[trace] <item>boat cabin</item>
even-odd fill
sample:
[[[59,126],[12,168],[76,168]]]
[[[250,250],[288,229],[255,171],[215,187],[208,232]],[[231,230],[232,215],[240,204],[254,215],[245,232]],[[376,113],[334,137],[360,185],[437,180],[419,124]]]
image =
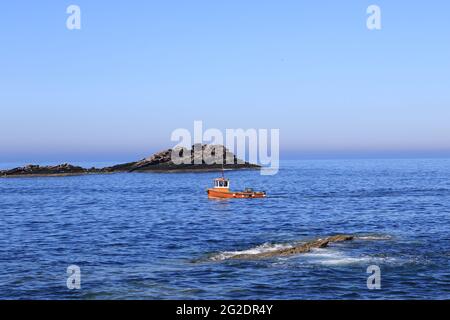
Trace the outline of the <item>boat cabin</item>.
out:
[[[220,178],[216,178],[218,179],[214,179],[214,188],[229,189],[230,184],[228,179]]]

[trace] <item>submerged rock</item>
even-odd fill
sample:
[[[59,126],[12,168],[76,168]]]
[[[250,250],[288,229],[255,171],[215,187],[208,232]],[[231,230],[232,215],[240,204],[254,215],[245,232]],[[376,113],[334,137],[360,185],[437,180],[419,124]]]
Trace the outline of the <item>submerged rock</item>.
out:
[[[309,252],[315,248],[322,248],[326,247],[331,243],[347,241],[353,240],[355,237],[352,235],[335,235],[323,239],[319,239],[287,248],[253,254],[238,254],[229,258],[232,259],[259,259],[275,257],[281,257],[295,255]]]

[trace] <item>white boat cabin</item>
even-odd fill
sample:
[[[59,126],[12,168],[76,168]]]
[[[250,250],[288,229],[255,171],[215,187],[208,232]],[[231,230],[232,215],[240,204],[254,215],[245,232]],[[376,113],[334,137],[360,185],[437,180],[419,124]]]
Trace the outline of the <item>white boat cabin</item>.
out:
[[[214,188],[229,189],[230,184],[228,179],[220,178],[216,178],[218,179],[214,179]]]

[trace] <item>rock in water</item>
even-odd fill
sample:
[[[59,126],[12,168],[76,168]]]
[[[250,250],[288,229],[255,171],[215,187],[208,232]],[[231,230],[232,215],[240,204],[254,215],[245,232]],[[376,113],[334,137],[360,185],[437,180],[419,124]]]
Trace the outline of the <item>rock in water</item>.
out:
[[[165,172],[194,171],[216,171],[222,169],[222,164],[214,162],[222,158],[224,168],[229,169],[259,169],[260,166],[246,162],[237,158],[234,154],[221,145],[204,145],[198,144],[193,146],[190,150],[185,148],[169,149],[156,153],[151,156],[136,162],[125,163],[99,169],[95,168],[86,169],[78,166],[74,166],[67,163],[55,166],[49,166],[29,165],[8,170],[0,171],[0,177],[31,176],[56,176],[86,174],[93,174],[123,172],[144,172],[148,171]],[[182,159],[180,164],[175,163],[172,157],[174,153],[178,155],[178,160]]]
[[[222,169],[221,159],[225,169],[259,169],[259,165],[249,163],[237,158],[235,155],[222,145],[206,145],[196,144],[190,149],[185,148],[169,149],[156,153],[151,156],[136,162],[105,168],[103,170],[110,172],[124,171],[131,172],[159,171],[164,172],[191,171],[214,171]],[[171,157],[175,154],[177,157],[176,161]]]
[[[355,236],[349,235],[335,235],[323,239],[319,239],[302,244],[295,246],[291,248],[282,249],[266,252],[255,254],[242,254],[236,255],[231,257],[231,259],[258,259],[275,257],[280,256],[280,257],[293,255],[310,252],[313,248],[322,248],[327,247],[330,243],[348,241],[353,240]]]
[[[18,167],[13,169],[0,171],[0,176],[21,176],[25,175],[34,176],[62,175],[85,174],[91,171],[78,166],[74,166],[66,163],[54,166],[49,166],[29,165],[22,167]]]

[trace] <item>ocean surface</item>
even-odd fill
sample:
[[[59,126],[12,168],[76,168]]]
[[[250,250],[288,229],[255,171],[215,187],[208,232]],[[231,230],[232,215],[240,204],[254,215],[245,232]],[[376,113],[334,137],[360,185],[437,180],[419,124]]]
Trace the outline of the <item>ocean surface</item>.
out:
[[[351,160],[285,161],[276,176],[261,176],[258,171],[226,171],[233,189],[253,188],[268,191],[267,199],[225,200],[208,200],[205,191],[219,173],[143,173],[40,178],[16,178],[0,179],[0,299],[379,299],[450,299],[450,159],[430,160]],[[291,246],[297,243],[340,233],[357,235],[354,241],[339,243],[301,255],[280,258],[240,260],[229,259],[240,253],[256,253]],[[81,271],[81,289],[69,290],[66,286],[68,265],[78,265]],[[367,267],[378,265],[381,271],[381,288],[369,290],[367,286]]]

